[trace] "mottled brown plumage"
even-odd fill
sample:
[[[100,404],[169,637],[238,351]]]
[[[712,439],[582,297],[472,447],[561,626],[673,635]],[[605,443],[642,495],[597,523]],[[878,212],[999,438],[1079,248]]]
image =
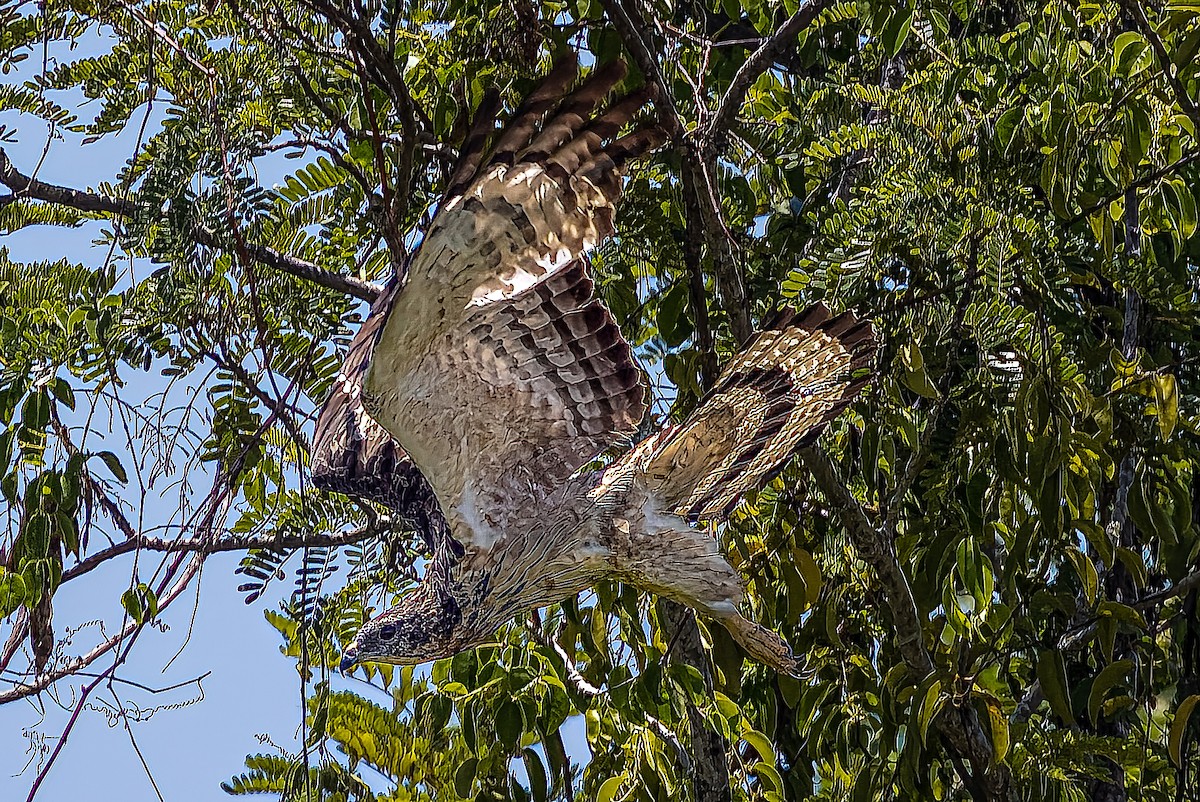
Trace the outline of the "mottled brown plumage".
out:
[[[832,319],[823,308],[782,316],[730,364],[692,418],[627,449],[647,406],[644,379],[616,325],[594,292],[584,254],[611,234],[623,166],[662,143],[662,133],[651,126],[620,135],[648,99],[644,92],[603,104],[625,72],[622,64],[600,67],[574,90],[576,64],[561,61],[500,132],[489,115],[472,125],[446,196],[406,274],[385,293],[356,337],[318,426],[313,463],[315,481],[331,489],[354,492],[387,505],[425,534],[434,554],[419,588],[363,627],[343,661],[423,662],[482,643],[515,614],[572,596],[603,579],[619,579],[684,602],[722,622],[754,657],[787,672],[795,666],[782,639],[740,615],[743,586],[709,533],[688,523],[719,518],[776,472],[855,395],[865,380],[874,345],[870,326],[847,314]],[[580,467],[614,445],[626,451],[603,472],[582,473]]]

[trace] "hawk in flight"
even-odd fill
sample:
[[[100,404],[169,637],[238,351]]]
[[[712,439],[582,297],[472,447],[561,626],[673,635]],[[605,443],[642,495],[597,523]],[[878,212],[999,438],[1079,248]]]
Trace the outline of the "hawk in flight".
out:
[[[663,143],[664,135],[653,126],[620,133],[650,98],[643,90],[604,104],[626,69],[618,62],[597,68],[578,85],[576,60],[562,60],[497,131],[498,93],[484,99],[429,230],[401,276],[394,277],[352,342],[333,392],[319,416],[312,463],[316,485],[380,502],[425,538],[432,554],[421,583],[395,606],[365,624],[342,656],[343,669],[365,661],[413,664],[444,657],[490,640],[498,627],[520,613],[571,597],[604,579],[616,579],[685,603],[724,625],[751,656],[784,672],[796,669],[788,646],[778,635],[742,616],[743,584],[709,532],[693,524],[726,517],[744,493],[758,489],[845,407],[867,381],[875,346],[871,325],[849,313],[833,317],[823,307],[781,314],[730,363],[691,417],[627,448],[647,408],[647,385],[612,316],[595,293],[585,254],[614,233],[613,218],[625,164]],[[600,471],[581,470],[600,454],[621,445],[625,453]]]

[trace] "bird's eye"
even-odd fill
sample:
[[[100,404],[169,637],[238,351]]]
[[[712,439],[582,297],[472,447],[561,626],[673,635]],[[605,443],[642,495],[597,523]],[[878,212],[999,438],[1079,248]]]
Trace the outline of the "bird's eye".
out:
[[[380,627],[379,634],[382,640],[389,640],[393,639],[396,633],[396,629],[395,625],[390,624]]]

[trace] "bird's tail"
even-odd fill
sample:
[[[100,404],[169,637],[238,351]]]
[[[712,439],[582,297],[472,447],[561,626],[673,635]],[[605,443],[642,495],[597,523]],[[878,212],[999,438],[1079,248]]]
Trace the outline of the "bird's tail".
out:
[[[758,490],[784,468],[798,448],[816,438],[869,381],[876,345],[871,323],[847,312],[835,317],[821,304],[799,313],[786,309],[725,368],[712,389],[689,418],[640,444],[640,480],[664,507],[693,521],[722,518],[731,513],[745,493]]]

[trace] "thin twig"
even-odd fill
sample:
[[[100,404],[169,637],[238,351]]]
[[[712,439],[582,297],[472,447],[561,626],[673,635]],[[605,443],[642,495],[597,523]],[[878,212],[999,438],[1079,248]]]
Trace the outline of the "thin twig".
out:
[[[1183,155],[1174,161],[1132,182],[1127,186],[1108,195],[1075,215],[1066,221],[1065,226],[1070,226],[1109,206],[1112,202],[1126,195],[1129,191],[1142,188],[1182,168],[1200,160],[1200,150]]]
[[[352,545],[387,530],[391,523],[390,516],[379,516],[383,528],[368,526],[358,527],[337,533],[323,534],[310,533],[239,536],[226,536],[214,541],[203,537],[168,539],[142,535],[123,541],[93,554],[63,572],[61,582],[66,582],[92,570],[112,558],[140,549],[165,553],[193,552],[205,555],[221,552],[251,549],[292,549],[307,546],[334,546]]]

